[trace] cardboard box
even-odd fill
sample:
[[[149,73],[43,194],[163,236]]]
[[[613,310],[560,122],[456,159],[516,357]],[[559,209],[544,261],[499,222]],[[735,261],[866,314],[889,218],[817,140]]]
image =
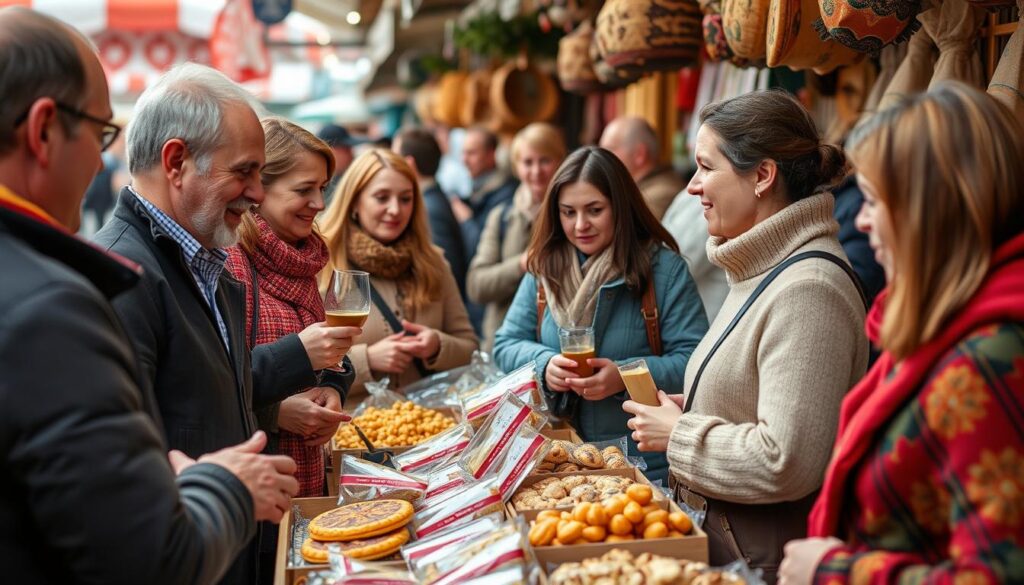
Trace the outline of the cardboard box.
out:
[[[289,553],[291,548],[294,519],[291,508],[285,512],[280,525],[276,554],[274,585],[304,585],[310,573],[329,569],[329,564],[315,565],[309,565],[298,567],[289,567]],[[302,515],[307,519],[311,519],[320,514],[338,507],[337,497],[319,497],[317,498],[297,498],[292,500],[293,507],[298,507]],[[408,569],[404,561],[379,562],[380,566],[401,569]],[[373,561],[365,561],[369,563],[379,564]]]
[[[542,435],[550,439],[567,441],[578,445],[584,441],[582,439],[571,426],[565,428],[547,428],[541,431]]]
[[[327,478],[328,494],[331,496],[337,496],[338,492],[338,486],[341,458],[344,455],[351,455],[359,457],[368,452],[366,448],[348,449],[338,448],[333,438],[329,442],[331,453],[329,463],[326,470]],[[437,410],[443,414],[455,420],[457,423],[462,421],[463,417],[460,409],[452,408],[438,408]],[[408,450],[413,446],[400,446],[398,447],[379,447],[389,451],[393,454],[399,454]]]
[[[672,558],[676,558],[702,562],[708,562],[708,548],[707,535],[699,527],[695,526],[691,534],[681,538],[668,538],[641,540],[616,543],[593,543],[558,546],[533,547],[543,570],[549,572],[559,564],[567,562],[579,562],[588,558],[596,558],[615,548],[627,550],[636,555],[646,552]],[[637,468],[622,470],[597,470],[559,474],[533,475],[524,480],[521,489],[549,477],[562,477],[574,475],[614,475],[628,477],[639,483],[651,485],[649,481]],[[506,506],[506,512],[509,517],[522,516],[528,523],[533,521],[542,510],[518,510],[509,502]],[[661,491],[654,489],[655,501],[661,508],[671,513],[683,511],[673,502],[665,498]],[[573,507],[560,507],[559,510],[571,510]]]

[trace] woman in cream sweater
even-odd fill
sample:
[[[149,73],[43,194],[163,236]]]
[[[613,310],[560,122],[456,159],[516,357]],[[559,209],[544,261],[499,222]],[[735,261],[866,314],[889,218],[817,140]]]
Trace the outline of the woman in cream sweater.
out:
[[[451,270],[439,249],[431,244],[425,206],[414,172],[404,160],[389,150],[373,149],[357,157],[342,178],[321,222],[321,230],[330,255],[330,262],[321,276],[321,285],[326,287],[332,269],[359,269],[369,273],[372,287],[402,327],[398,330],[392,326],[376,304],[371,304],[370,315],[348,354],[357,374],[345,406],[351,410],[366,397],[365,382],[389,376],[393,388],[405,386],[419,379],[429,372],[443,371],[467,364],[478,344]]]
[[[703,527],[709,536],[710,563],[719,566],[740,558],[764,570],[766,579],[773,584],[785,541],[805,535],[807,515],[827,464],[843,395],[865,372],[869,349],[863,329],[865,307],[836,235],[838,227],[832,216],[833,197],[824,190],[841,178],[846,166],[841,150],[820,143],[813,121],[796,100],[781,91],[756,92],[705,107],[696,144],[697,171],[687,190],[702,201],[710,235],[707,250],[710,261],[727,272],[731,289],[718,315],[687,365],[683,396],[661,396],[661,407],[647,407],[628,401],[622,408],[636,416],[628,423],[641,450],[666,451],[676,498],[708,513]],[[785,268],[764,290],[719,345],[714,347],[761,282],[786,260],[807,251],[825,252],[834,258],[806,258]]]

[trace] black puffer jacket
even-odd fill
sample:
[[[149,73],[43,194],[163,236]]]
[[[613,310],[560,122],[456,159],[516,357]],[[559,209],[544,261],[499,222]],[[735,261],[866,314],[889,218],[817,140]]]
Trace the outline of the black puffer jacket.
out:
[[[235,476],[217,465],[195,464],[176,478],[166,456],[167,449],[155,419],[154,399],[141,387],[133,352],[107,299],[136,285],[138,273],[77,238],[8,209],[0,208],[0,493],[0,563],[7,583],[212,583],[219,579],[255,532],[252,498]]]

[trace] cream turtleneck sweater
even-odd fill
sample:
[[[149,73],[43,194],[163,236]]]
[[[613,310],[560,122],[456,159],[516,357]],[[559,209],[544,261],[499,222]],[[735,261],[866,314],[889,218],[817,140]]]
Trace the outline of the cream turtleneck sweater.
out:
[[[751,505],[797,500],[819,489],[835,436],[841,399],[865,372],[869,348],[864,331],[865,308],[852,281],[839,267],[823,259],[807,259],[787,268],[759,297],[712,358],[703,373],[692,411],[679,418],[672,432],[667,453],[672,475],[695,492],[718,499]],[[833,197],[826,192],[792,204],[733,240],[712,237],[706,246],[710,261],[726,271],[731,289],[716,319],[688,362],[684,391],[689,395],[696,372],[716,341],[761,280],[787,257],[809,250],[826,251],[847,260],[836,236],[838,226],[832,217]]]

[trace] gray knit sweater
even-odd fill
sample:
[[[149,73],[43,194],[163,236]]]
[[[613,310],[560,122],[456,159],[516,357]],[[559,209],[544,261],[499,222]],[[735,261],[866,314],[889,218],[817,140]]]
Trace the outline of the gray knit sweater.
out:
[[[840,403],[845,393],[865,372],[869,350],[863,326],[866,311],[852,281],[840,268],[825,260],[809,259],[787,268],[763,293],[714,355],[703,373],[692,411],[680,417],[673,430],[667,451],[671,472],[679,482],[706,496],[739,503],[758,504],[797,500],[819,488],[835,437]],[[838,226],[832,216],[833,197],[826,193],[795,202],[735,239],[710,238],[707,247],[709,259],[726,271],[731,289],[718,316],[688,362],[684,386],[689,396],[695,374],[711,348],[760,281],[785,258],[807,250],[823,250],[846,259],[836,237]]]

